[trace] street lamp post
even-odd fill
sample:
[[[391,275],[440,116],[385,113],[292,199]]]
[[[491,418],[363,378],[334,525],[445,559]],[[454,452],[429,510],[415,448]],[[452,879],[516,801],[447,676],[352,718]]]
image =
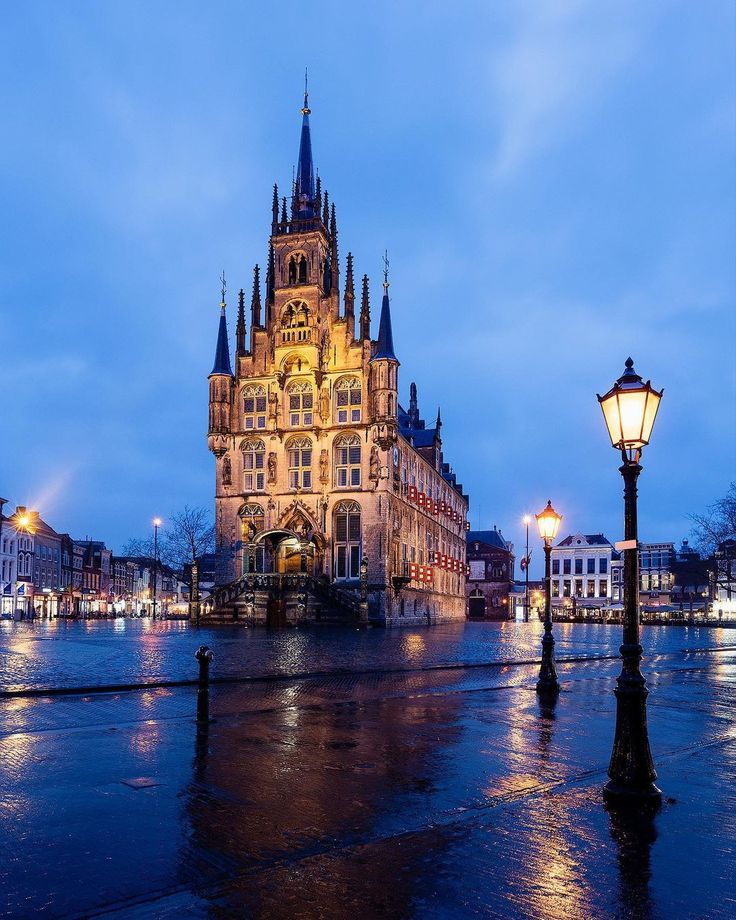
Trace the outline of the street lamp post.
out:
[[[528,622],[530,618],[529,597],[529,526],[532,518],[527,513],[523,519],[526,529],[526,553],[524,562],[525,582],[525,594],[524,617],[525,622]]]
[[[158,530],[162,522],[160,518],[153,518],[154,534],[154,553],[153,564],[152,613],[152,618],[156,620],[157,598],[157,580],[158,558]]]
[[[544,544],[545,564],[545,596],[544,635],[542,641],[542,657],[536,690],[538,694],[551,695],[559,693],[559,682],[557,677],[554,659],[554,640],[552,634],[551,603],[551,567],[550,563],[552,543],[557,534],[562,518],[553,508],[550,500],[544,510],[535,516],[539,532]]]
[[[663,391],[657,392],[636,373],[629,357],[623,374],[603,397],[598,396],[613,448],[621,452],[622,462],[620,469],[624,482],[624,592],[623,643],[620,648],[622,667],[615,691],[617,706],[614,744],[608,771],[609,781],[602,792],[609,802],[648,801],[657,805],[661,800],[661,793],[655,784],[656,774],[649,744],[646,710],[647,686],[640,669],[642,650],[639,639],[639,590],[637,500],[637,481],[642,468],[639,462],[642,448],[648,444]]]

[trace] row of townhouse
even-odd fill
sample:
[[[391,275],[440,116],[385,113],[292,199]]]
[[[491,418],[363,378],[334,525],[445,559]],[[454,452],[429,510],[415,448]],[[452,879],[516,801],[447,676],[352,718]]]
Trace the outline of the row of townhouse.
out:
[[[159,612],[164,616],[172,606],[184,602],[188,589],[180,577],[166,565],[148,558],[116,556],[102,541],[72,538],[70,534],[57,531],[35,511],[19,506],[8,517],[1,512],[6,500],[0,499],[0,617],[16,619],[129,615],[151,615],[155,596]]]
[[[719,546],[712,557],[704,558],[684,540],[678,550],[672,542],[639,543],[639,582],[640,604],[644,611],[656,612],[663,608],[697,610],[709,609],[716,613],[736,613],[736,585],[731,570],[736,574],[734,541],[727,541]],[[551,594],[553,607],[571,613],[620,608],[623,603],[623,556],[603,534],[569,534],[551,549]]]

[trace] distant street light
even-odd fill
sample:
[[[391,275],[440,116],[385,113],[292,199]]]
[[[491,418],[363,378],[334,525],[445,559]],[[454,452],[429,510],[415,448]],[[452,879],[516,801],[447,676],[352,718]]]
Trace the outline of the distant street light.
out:
[[[527,514],[522,518],[526,529],[526,553],[524,561],[525,587],[524,618],[525,622],[529,622],[529,526],[531,522],[531,516]]]
[[[156,620],[157,594],[157,577],[158,555],[158,529],[162,523],[161,519],[157,517],[153,519],[154,533],[154,548],[153,571],[153,591],[152,595],[153,601],[153,607],[152,618]]]
[[[554,640],[552,634],[551,605],[551,567],[550,563],[552,543],[557,535],[562,517],[553,508],[550,500],[544,510],[536,515],[536,519],[539,533],[544,543],[545,563],[545,598],[544,635],[542,641],[542,658],[536,690],[540,694],[555,694],[559,692],[559,682],[557,677],[554,659]]]
[[[658,805],[662,794],[655,784],[656,774],[649,744],[646,711],[647,687],[640,669],[642,650],[639,640],[639,583],[637,507],[637,480],[642,468],[639,462],[642,449],[649,441],[663,391],[657,392],[636,373],[629,357],[623,374],[603,397],[598,396],[613,447],[620,451],[623,463],[620,470],[624,480],[624,604],[622,658],[622,669],[616,687],[617,712],[614,743],[608,773],[610,778],[603,791],[609,801],[626,801],[647,800]]]

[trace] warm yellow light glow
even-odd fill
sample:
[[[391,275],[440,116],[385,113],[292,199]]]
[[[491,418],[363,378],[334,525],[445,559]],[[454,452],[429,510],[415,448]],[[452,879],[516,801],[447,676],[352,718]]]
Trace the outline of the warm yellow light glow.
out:
[[[528,526],[531,522],[531,516],[527,514],[528,515],[524,515],[523,519],[523,523]]]
[[[27,529],[30,524],[30,515],[25,514],[18,517],[18,523],[22,528]]]
[[[611,390],[603,396],[598,398],[613,447],[622,450],[637,450],[648,444],[650,439],[663,391],[658,392],[653,389],[650,382],[643,383],[642,378],[634,371],[632,358],[628,358],[624,373],[614,384]]]
[[[557,535],[562,518],[553,508],[550,500],[544,510],[536,515],[538,530],[541,538],[546,542],[551,542]]]
[[[162,523],[161,519],[157,517],[153,519],[153,523],[155,527],[160,527]]]

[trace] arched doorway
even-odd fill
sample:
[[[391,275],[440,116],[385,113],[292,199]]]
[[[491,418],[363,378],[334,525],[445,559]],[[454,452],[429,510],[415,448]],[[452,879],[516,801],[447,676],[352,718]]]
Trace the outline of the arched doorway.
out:
[[[358,579],[360,575],[360,565],[362,556],[361,509],[359,504],[354,501],[341,501],[336,506],[334,511],[333,544],[334,574],[336,580]]]
[[[311,541],[301,540],[295,536],[287,536],[280,540],[276,548],[276,571],[280,574],[294,574],[303,573],[312,574],[314,570],[315,546]]]

